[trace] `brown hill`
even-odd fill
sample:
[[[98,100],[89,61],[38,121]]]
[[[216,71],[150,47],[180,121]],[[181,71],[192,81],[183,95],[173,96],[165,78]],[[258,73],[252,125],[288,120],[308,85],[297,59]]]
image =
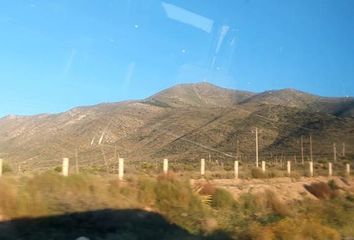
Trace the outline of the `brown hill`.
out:
[[[244,161],[254,159],[255,137],[253,130],[258,127],[259,131],[261,159],[276,154],[292,155],[300,153],[299,140],[302,134],[305,139],[305,152],[308,156],[307,140],[310,133],[313,137],[315,156],[329,159],[333,155],[331,146],[334,141],[339,145],[345,141],[347,148],[347,156],[352,157],[350,147],[354,142],[353,98],[324,98],[289,89],[267,92],[258,94],[221,88],[207,83],[178,85],[141,101],[131,101],[76,108],[64,113],[29,116],[10,116],[0,119],[0,156],[12,163],[22,163],[23,168],[39,169],[58,165],[62,157],[78,158],[80,165],[109,163],[119,155],[131,161],[150,161],[166,158],[178,161],[193,161],[210,155],[215,159],[233,161],[238,147]]]

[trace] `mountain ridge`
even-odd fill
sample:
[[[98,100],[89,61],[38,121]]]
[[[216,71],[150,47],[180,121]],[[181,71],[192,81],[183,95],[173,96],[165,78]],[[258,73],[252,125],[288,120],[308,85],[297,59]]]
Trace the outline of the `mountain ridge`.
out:
[[[343,141],[349,144],[354,143],[354,108],[353,99],[341,98],[324,98],[292,89],[274,90],[261,93],[254,93],[223,88],[206,83],[178,85],[164,90],[145,99],[93,105],[73,108],[66,112],[55,114],[44,114],[23,117],[9,116],[0,119],[0,157],[16,164],[26,162],[29,169],[48,165],[51,159],[59,159],[63,157],[75,157],[75,152],[79,152],[79,157],[83,165],[98,159],[107,159],[113,159],[115,155],[112,149],[131,161],[152,161],[157,159],[166,158],[182,161],[189,161],[207,154],[229,161],[231,156],[235,155],[236,143],[238,138],[240,153],[248,160],[254,159],[254,135],[251,131],[257,126],[260,130],[260,150],[262,155],[285,153],[293,153],[298,147],[299,135],[313,135],[316,154],[326,153],[329,157],[333,155],[330,147],[333,142]]]
[[[239,99],[245,98],[234,103],[246,103],[252,99],[252,98],[256,98],[261,96],[265,96],[271,93],[288,93],[290,92],[310,96],[319,100],[323,101],[327,100],[332,101],[340,101],[354,103],[354,97],[343,97],[337,96],[335,97],[321,96],[314,94],[295,89],[296,88],[289,88],[273,89],[260,92],[255,92],[244,90],[232,89],[218,86],[208,82],[199,82],[195,83],[186,83],[178,84],[160,91],[150,96],[143,99],[124,100],[116,102],[104,102],[90,105],[76,106],[69,109],[65,111],[57,113],[41,113],[30,115],[25,115],[11,114],[0,117],[0,119],[5,118],[16,118],[37,117],[51,115],[62,114],[73,110],[80,109],[93,108],[101,106],[110,105],[115,105],[127,103],[132,102],[148,102],[146,103],[157,101],[162,102],[158,100],[160,94],[161,95],[177,88],[185,87],[190,89],[194,87],[207,87],[225,91],[227,92],[237,94],[235,95],[241,94],[241,96],[235,97]]]

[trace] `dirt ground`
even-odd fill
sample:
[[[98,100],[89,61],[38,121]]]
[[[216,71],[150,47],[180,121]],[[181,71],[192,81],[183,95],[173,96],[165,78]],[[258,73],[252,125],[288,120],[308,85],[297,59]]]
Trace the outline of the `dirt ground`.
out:
[[[210,180],[211,183],[217,187],[220,187],[225,189],[232,193],[236,199],[241,195],[245,193],[257,194],[269,190],[277,194],[278,198],[283,201],[287,202],[291,201],[295,201],[307,199],[316,199],[316,197],[306,190],[305,185],[309,185],[312,183],[323,182],[327,183],[331,179],[333,179],[338,187],[343,191],[349,191],[354,193],[354,177],[347,178],[339,177],[312,177],[314,178],[303,177],[298,179],[283,177],[282,178],[260,179],[218,179]],[[196,180],[195,182],[202,181],[204,180]]]

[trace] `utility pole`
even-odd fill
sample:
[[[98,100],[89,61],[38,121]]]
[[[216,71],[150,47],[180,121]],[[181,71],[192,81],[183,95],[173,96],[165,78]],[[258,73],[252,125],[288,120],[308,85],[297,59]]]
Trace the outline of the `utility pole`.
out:
[[[236,138],[236,159],[239,160],[239,141],[237,135]]]
[[[301,134],[301,157],[302,165],[304,165],[304,152],[303,141],[303,137]]]
[[[312,135],[310,135],[310,161],[313,162],[313,156],[312,141]]]
[[[256,167],[260,166],[259,165],[259,160],[258,145],[258,129],[256,126],[256,132],[255,130],[256,136]]]
[[[115,143],[114,156],[114,163],[117,159],[117,146]]]
[[[336,151],[336,143],[333,143],[333,160],[335,164],[337,160]]]

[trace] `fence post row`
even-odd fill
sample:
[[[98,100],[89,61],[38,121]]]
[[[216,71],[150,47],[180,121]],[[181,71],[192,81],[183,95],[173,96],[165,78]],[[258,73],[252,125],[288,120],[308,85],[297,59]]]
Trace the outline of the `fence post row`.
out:
[[[310,161],[309,164],[310,177],[313,177],[313,161]]]
[[[123,180],[124,176],[124,160],[123,158],[119,158],[118,161],[119,161],[118,164],[118,176],[119,180]]]
[[[265,172],[266,170],[266,166],[265,161],[263,161],[261,162],[262,166],[262,172]]]
[[[63,158],[62,169],[62,175],[66,177],[69,175],[69,159],[67,158]]]
[[[236,161],[235,160],[234,165],[235,179],[238,179],[239,175],[239,163],[240,162]]]
[[[205,174],[205,159],[201,159],[201,176],[204,176]]]
[[[166,174],[168,173],[168,159],[164,159],[163,164],[163,173]]]
[[[287,173],[290,177],[291,173],[291,162],[289,161],[287,161]]]
[[[63,158],[62,165],[62,170],[61,175],[67,177],[69,174],[69,158]],[[119,158],[118,167],[118,176],[119,180],[123,180],[124,176],[124,160],[123,158]],[[235,179],[239,179],[239,161],[235,160],[237,161],[234,161],[234,175]],[[205,159],[203,158],[201,159],[200,172],[201,176],[205,176]],[[314,176],[314,170],[313,161],[309,161],[309,176],[312,177]],[[333,164],[332,162],[328,162],[328,176],[331,177],[333,176]],[[168,159],[164,159],[163,162],[163,173],[166,174],[168,173]],[[345,169],[345,174],[350,177],[351,171],[351,167],[350,163],[347,163]],[[2,177],[4,169],[3,164],[3,159],[0,158],[0,177]],[[287,173],[289,177],[291,174],[291,161],[287,161]],[[266,163],[265,161],[261,161],[261,168],[263,173],[266,172]]]

